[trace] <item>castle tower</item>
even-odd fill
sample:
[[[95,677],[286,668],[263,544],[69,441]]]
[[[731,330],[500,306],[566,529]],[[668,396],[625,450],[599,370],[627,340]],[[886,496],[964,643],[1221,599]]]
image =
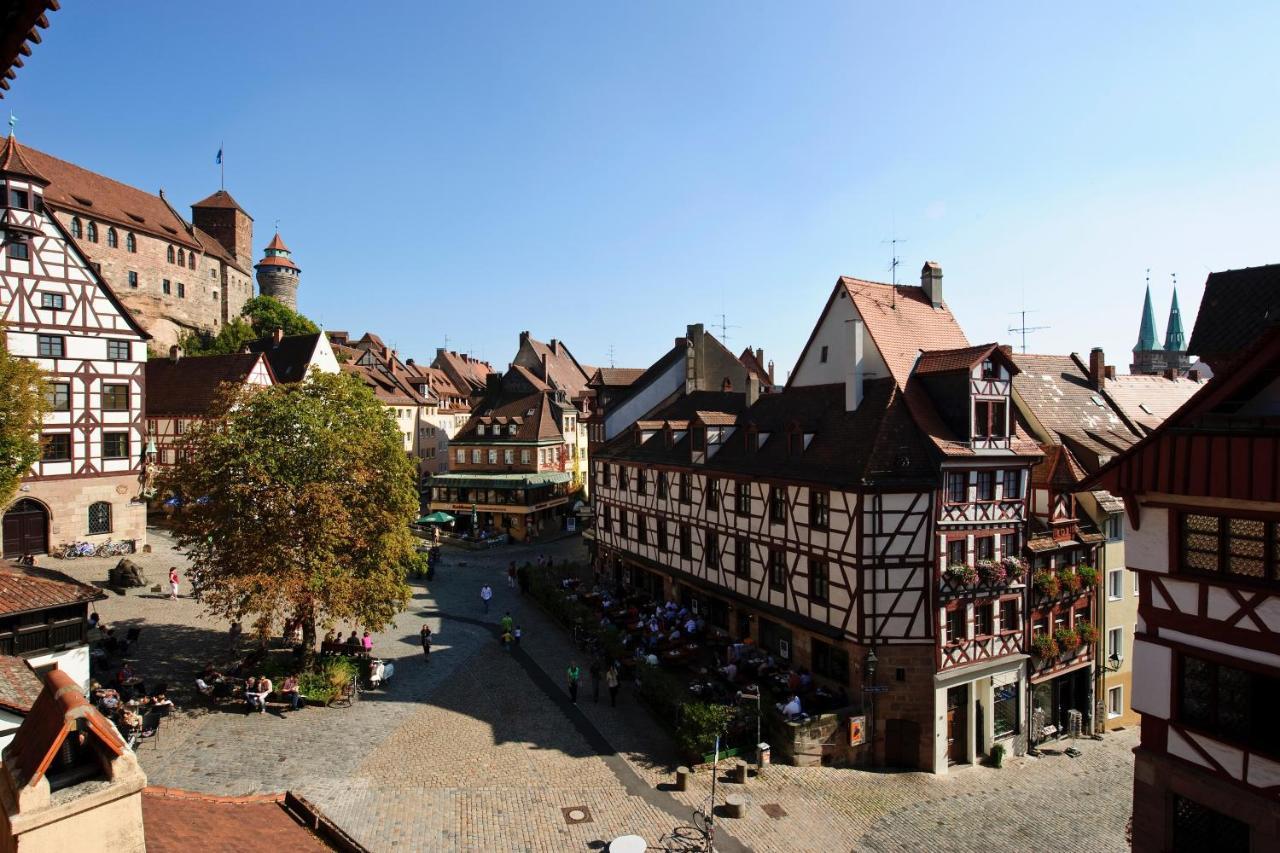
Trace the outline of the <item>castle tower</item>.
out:
[[[225,189],[220,189],[203,200],[192,205],[192,224],[204,231],[217,240],[243,268],[247,268],[252,259],[253,220]]]
[[[296,311],[297,307],[297,289],[299,281],[300,269],[291,259],[291,253],[277,232],[266,248],[262,259],[255,266],[260,294],[273,297],[283,304]]]
[[[1154,322],[1154,315],[1149,286],[1148,284],[1140,323],[1139,338],[1133,350],[1133,361],[1130,367],[1130,374],[1158,375],[1164,371],[1164,355],[1158,344]]]
[[[1173,293],[1164,346],[1166,367],[1183,372],[1189,368],[1189,357],[1186,350],[1186,340],[1180,316],[1180,310],[1175,286]]]

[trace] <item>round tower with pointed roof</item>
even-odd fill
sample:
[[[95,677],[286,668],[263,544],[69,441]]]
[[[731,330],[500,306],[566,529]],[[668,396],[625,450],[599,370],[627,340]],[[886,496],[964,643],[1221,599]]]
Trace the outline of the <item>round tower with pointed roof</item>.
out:
[[[293,310],[297,310],[297,291],[301,269],[293,262],[290,251],[286,246],[277,232],[266,248],[263,257],[255,266],[260,295],[272,297]]]

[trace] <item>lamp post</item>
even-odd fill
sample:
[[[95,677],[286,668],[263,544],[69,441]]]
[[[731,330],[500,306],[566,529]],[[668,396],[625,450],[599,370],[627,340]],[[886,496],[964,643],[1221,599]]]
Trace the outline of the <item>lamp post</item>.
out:
[[[874,766],[874,733],[875,715],[874,711],[875,693],[867,694],[865,690],[867,686],[874,687],[876,670],[878,665],[878,658],[876,654],[874,644],[869,650],[864,661],[864,695],[870,695],[868,726],[868,739],[872,754],[871,762]]]

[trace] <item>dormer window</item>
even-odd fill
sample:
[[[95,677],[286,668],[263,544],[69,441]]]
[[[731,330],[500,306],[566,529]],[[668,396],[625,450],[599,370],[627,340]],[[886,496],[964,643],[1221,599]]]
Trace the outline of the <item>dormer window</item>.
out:
[[[477,427],[477,436],[485,436],[485,425],[480,423]]]
[[[1003,438],[1008,436],[1007,421],[1007,404],[1003,401],[977,401],[974,406],[974,414],[973,435],[974,439]]]
[[[513,423],[508,426],[508,432],[510,436],[515,436],[517,432],[517,425]]]
[[[701,452],[705,451],[706,445],[706,427],[696,426],[691,429],[691,448],[693,452]]]

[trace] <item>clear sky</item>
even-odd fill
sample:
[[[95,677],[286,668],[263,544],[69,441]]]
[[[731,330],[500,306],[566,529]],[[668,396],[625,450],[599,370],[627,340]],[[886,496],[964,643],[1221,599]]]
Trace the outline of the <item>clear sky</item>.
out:
[[[275,219],[302,269],[299,308],[328,328],[377,332],[407,357],[429,358],[444,341],[506,366],[522,329],[564,340],[584,363],[646,367],[689,323],[728,320],[730,347],[762,346],[782,377],[791,368],[838,274],[888,281],[892,236],[903,238],[899,281],[916,282],[925,259],[942,264],[946,297],[972,341],[1012,341],[1017,308],[1032,308],[1030,351],[1083,353],[1099,344],[1123,371],[1135,340],[1147,267],[1162,337],[1174,272],[1188,335],[1208,271],[1280,261],[1280,50],[1280,3],[945,4],[688,2],[332,2],[106,3],[67,0],[5,99],[24,142],[186,205],[217,188],[216,151],[225,142],[227,187],[255,218],[258,250],[269,240]]]

